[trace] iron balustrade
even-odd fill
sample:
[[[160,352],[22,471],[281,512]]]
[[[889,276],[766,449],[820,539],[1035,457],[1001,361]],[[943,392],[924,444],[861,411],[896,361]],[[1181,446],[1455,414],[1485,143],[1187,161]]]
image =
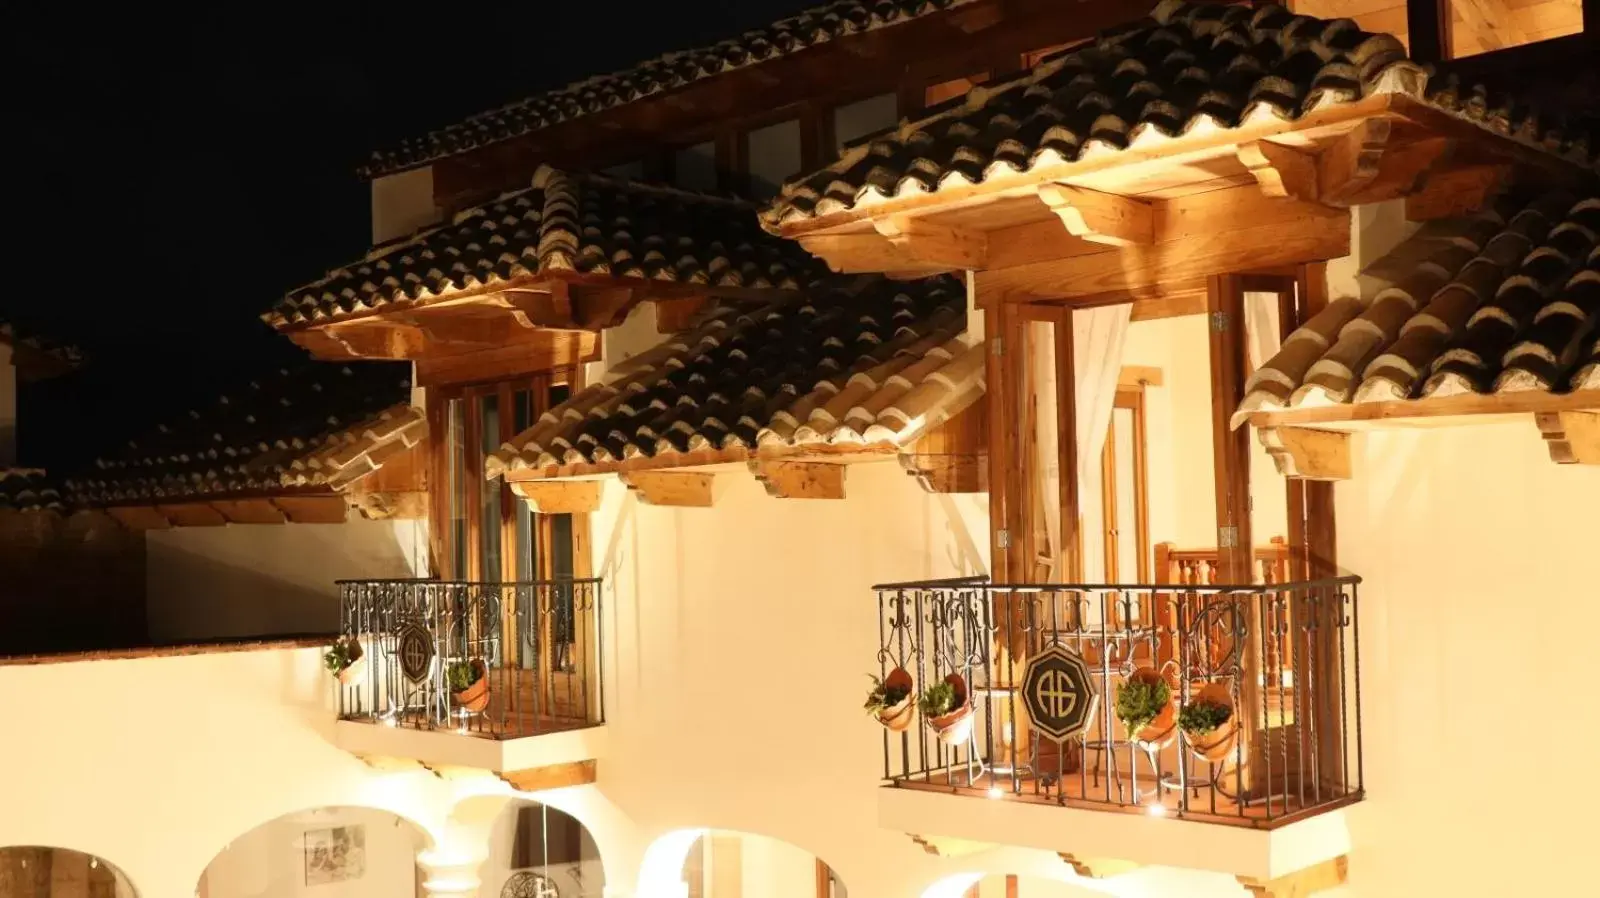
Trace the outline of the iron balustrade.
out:
[[[880,616],[880,678],[901,667],[911,675],[914,707],[922,691],[953,673],[964,678],[974,715],[970,736],[937,738],[919,707],[905,731],[884,728],[883,775],[887,785],[1096,809],[1132,811],[1267,829],[1357,801],[1363,794],[1357,576],[1266,585],[1005,585],[970,579],[876,585]],[[1028,659],[1062,651],[1083,661],[1096,704],[1085,730],[1058,743],[1034,726],[1027,710],[1029,686],[1041,711],[1064,708],[1083,698],[1037,670],[1029,680]],[[1152,671],[1169,685],[1171,716],[1133,733],[1116,716],[1117,691],[1133,677],[1147,680]],[[1211,704],[1232,704],[1229,725],[1192,737],[1177,725],[1177,713],[1203,694]],[[1234,735],[1225,751],[1219,744],[1228,732]]]
[[[359,641],[366,668],[337,686],[340,718],[391,726],[450,731],[489,738],[515,738],[600,724],[605,720],[601,672],[600,579],[569,579],[499,583],[410,579],[339,581],[341,604],[341,639]],[[464,701],[450,683],[452,666],[472,671],[479,663],[488,689],[487,702]]]

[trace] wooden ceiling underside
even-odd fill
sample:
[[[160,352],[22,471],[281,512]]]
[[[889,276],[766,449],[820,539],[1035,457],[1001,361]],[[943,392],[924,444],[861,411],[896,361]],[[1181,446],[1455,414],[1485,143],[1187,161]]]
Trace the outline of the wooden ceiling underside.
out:
[[[1582,0],[1437,0],[1448,9],[1448,34],[1444,43],[1453,59],[1578,33],[1583,27]],[[1406,0],[1292,0],[1288,4],[1294,11],[1326,19],[1347,18],[1354,19],[1363,30],[1393,34],[1410,48],[1408,10]]]

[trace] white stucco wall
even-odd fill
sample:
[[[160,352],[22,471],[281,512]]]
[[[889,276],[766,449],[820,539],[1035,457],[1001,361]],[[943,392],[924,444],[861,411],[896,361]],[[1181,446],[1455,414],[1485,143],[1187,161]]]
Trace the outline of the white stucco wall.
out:
[[[371,209],[372,243],[376,245],[404,236],[438,220],[440,212],[434,204],[432,167],[424,167],[374,178],[371,183]]]
[[[425,571],[427,548],[425,521],[369,521],[353,517],[342,524],[284,524],[178,528],[147,533],[147,607],[150,636],[159,643],[226,637],[334,632],[339,628],[336,579],[416,577]]]
[[[319,808],[295,813],[263,825],[229,842],[205,870],[202,898],[405,898],[418,894],[417,854],[426,846],[426,836],[412,824],[388,812],[366,808]],[[360,874],[344,881],[307,884],[307,834],[339,827],[360,828],[364,842],[364,860]]]

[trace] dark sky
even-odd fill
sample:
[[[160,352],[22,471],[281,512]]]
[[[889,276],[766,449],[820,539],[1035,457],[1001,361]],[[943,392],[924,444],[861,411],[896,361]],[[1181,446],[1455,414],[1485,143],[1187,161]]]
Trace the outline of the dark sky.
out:
[[[71,469],[100,447],[210,391],[228,372],[295,351],[254,317],[284,292],[365,251],[369,234],[367,186],[352,173],[370,150],[548,87],[623,67],[661,52],[713,42],[816,3],[805,0],[677,0],[563,3],[523,0],[513,3],[259,5],[181,13],[155,4],[116,5],[111,13],[67,3],[29,4],[7,11],[1,35],[7,169],[7,284],[0,291],[0,314],[83,348],[92,364],[78,375],[27,388],[22,397],[21,446],[24,462]]]

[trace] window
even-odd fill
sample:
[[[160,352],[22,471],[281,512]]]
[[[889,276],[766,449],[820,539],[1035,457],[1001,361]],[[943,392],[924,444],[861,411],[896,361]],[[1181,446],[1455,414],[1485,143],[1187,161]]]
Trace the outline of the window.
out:
[[[718,187],[718,176],[714,141],[709,141],[682,148],[676,151],[673,157],[673,182],[678,188],[700,192],[715,192]]]
[[[846,146],[866,136],[895,126],[898,120],[898,99],[895,94],[889,93],[871,97],[835,108],[833,112],[833,127],[835,138],[834,152],[839,152]]]
[[[1150,582],[1151,549],[1148,523],[1147,472],[1144,398],[1142,386],[1120,386],[1117,390],[1111,419],[1102,455],[1102,475],[1101,479],[1104,567],[1105,583]]]
[[[428,395],[429,406],[440,408],[436,422],[444,431],[434,442],[444,457],[435,460],[435,474],[446,486],[434,503],[434,531],[438,536],[438,573],[442,578],[492,582],[539,580],[575,576],[571,515],[537,515],[501,481],[487,481],[483,475],[483,459],[536,421],[539,415],[570,396],[570,376],[563,371],[494,384],[432,388]]]
[[[799,172],[802,167],[800,123],[796,118],[747,132],[746,139],[750,196],[754,199],[767,199],[776,195],[784,180]]]

